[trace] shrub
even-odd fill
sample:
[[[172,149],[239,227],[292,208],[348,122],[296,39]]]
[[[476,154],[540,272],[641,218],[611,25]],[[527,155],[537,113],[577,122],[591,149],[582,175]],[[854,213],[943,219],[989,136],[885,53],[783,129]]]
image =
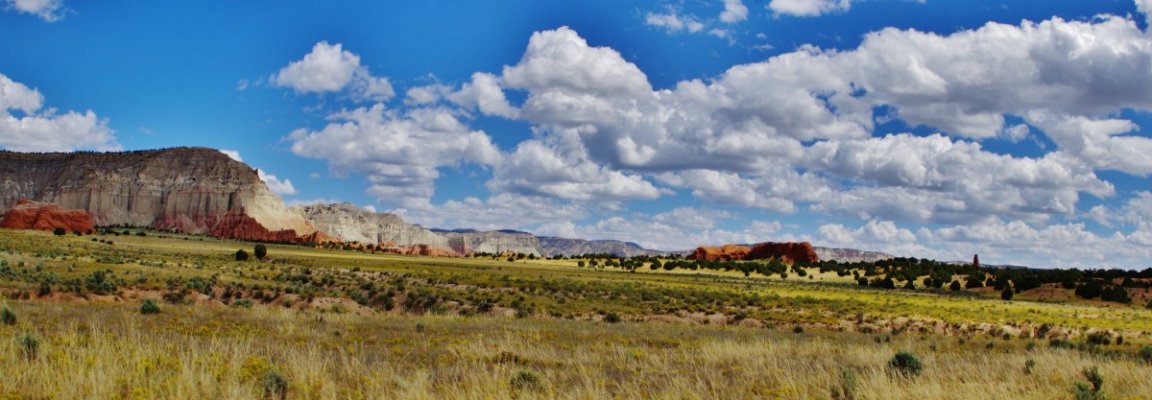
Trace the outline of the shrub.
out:
[[[1072,342],[1059,338],[1052,338],[1049,342],[1050,348],[1063,349],[1072,349],[1076,347]]]
[[[118,286],[113,277],[108,271],[98,270],[99,271],[94,271],[85,279],[85,288],[91,293],[99,295],[104,295],[114,293],[118,290]]]
[[[1001,299],[1006,301],[1010,301],[1013,299],[1014,293],[1012,288],[1008,287],[1006,287],[1001,293]]]
[[[1110,345],[1112,341],[1111,336],[1108,332],[1095,332],[1087,335],[1087,343],[1091,345]]]
[[[51,284],[47,282],[42,282],[39,287],[37,293],[38,297],[43,297],[51,294],[52,288]]]
[[[1140,349],[1138,353],[1138,357],[1145,362],[1152,363],[1152,345],[1146,345]]]
[[[1025,364],[1024,373],[1027,375],[1031,375],[1036,365],[1036,361],[1030,358],[1026,360]]]
[[[1089,383],[1079,382],[1075,382],[1074,393],[1075,400],[1102,400],[1107,399],[1102,392],[1103,378],[1100,374],[1097,367],[1083,369],[1082,373]]]
[[[66,235],[67,231],[65,228],[62,228],[58,227],[53,230],[53,234],[56,236],[62,236]]]
[[[0,310],[0,321],[5,325],[11,326],[16,324],[17,318],[15,314],[11,309],[4,305]]]
[[[617,314],[613,312],[608,312],[610,313],[605,314],[603,320],[608,323],[618,323],[622,321],[621,317]]]
[[[282,400],[287,399],[288,387],[288,382],[284,377],[274,370],[268,370],[261,376],[260,383],[264,391],[264,398],[278,398]]]
[[[254,246],[254,251],[253,253],[258,260],[264,260],[267,254],[267,247],[263,244],[258,244]]]
[[[959,291],[961,288],[961,284],[957,281],[953,280],[949,286],[950,291]]]
[[[541,389],[541,385],[540,378],[534,373],[530,371],[522,371],[513,376],[509,383],[514,392],[525,391],[537,391]]]
[[[145,299],[142,303],[140,309],[140,313],[144,315],[156,314],[160,313],[160,308],[158,304],[154,300],[150,299]]]
[[[246,261],[249,259],[249,255],[245,250],[241,249],[236,251],[235,256],[235,260],[238,261]]]
[[[913,354],[909,352],[902,351],[895,354],[895,355],[888,363],[888,368],[891,373],[895,373],[907,378],[918,376],[922,373],[923,366],[920,360]]]

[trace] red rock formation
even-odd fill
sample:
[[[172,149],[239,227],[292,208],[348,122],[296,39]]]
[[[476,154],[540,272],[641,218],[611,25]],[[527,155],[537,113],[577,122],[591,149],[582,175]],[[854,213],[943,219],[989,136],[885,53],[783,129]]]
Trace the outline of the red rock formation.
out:
[[[730,244],[719,247],[713,247],[703,246],[696,249],[688,258],[696,260],[751,260],[777,258],[782,261],[791,263],[800,262],[808,263],[817,262],[819,258],[809,242],[792,242],[780,243],[766,242],[756,244],[750,247]]]
[[[748,255],[752,248],[747,246],[733,245],[730,244],[719,247],[714,247],[702,246],[697,249],[687,258],[697,260],[743,260]]]
[[[754,245],[745,259],[751,260],[777,258],[786,263],[813,263],[818,261],[819,259],[814,249],[809,242],[790,242],[780,243],[767,242]]]
[[[63,209],[54,204],[34,202],[24,199],[20,199],[16,206],[4,213],[0,220],[0,227],[14,229],[24,229],[53,230],[57,228],[62,228],[70,232],[88,233],[94,230],[94,221],[91,215],[83,210],[73,210]]]
[[[322,244],[332,242],[336,241],[335,240],[323,232],[319,231],[316,231],[310,234],[301,236],[298,239],[299,242],[305,243]]]

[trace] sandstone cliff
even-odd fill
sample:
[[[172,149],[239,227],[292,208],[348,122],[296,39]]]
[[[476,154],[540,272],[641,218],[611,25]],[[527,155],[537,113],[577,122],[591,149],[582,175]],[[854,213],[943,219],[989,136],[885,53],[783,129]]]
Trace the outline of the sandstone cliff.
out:
[[[453,249],[449,239],[420,226],[406,223],[400,216],[388,213],[376,213],[365,210],[350,203],[340,204],[316,204],[296,207],[292,209],[311,223],[318,229],[333,238],[345,242],[356,242],[360,244],[382,246],[406,254],[433,255],[465,255]]]
[[[315,238],[315,228],[285,206],[280,198],[269,191],[254,169],[214,149],[202,148],[176,148],[170,149],[126,152],[26,153],[0,151],[0,210],[11,209],[22,198],[57,204],[62,208],[84,210],[91,214],[97,225],[129,225],[250,240],[298,240],[302,237]]]
[[[53,204],[33,202],[26,200],[20,200],[15,207],[10,208],[0,216],[0,228],[17,229],[55,230],[61,228],[69,232],[82,233],[91,233],[95,227],[94,221],[90,214],[83,210],[67,210]]]
[[[310,222],[318,229],[333,238],[348,243],[355,242],[359,244],[385,247],[385,251],[416,255],[449,256],[465,256],[477,253],[521,253],[539,256],[543,255],[536,237],[528,233],[511,231],[439,230],[430,230],[420,226],[407,223],[396,214],[370,212],[349,203],[337,204],[318,204],[295,207],[294,211]]]
[[[751,246],[735,245],[730,244],[716,247],[708,246],[702,246],[693,251],[687,258],[695,260],[744,260],[751,249]]]
[[[457,230],[455,231],[438,231],[437,233],[449,239],[453,249],[463,254],[484,253],[494,254],[515,253],[522,253],[527,255],[544,256],[537,237],[529,233],[513,231],[487,231]]]
[[[783,243],[765,242],[753,245],[745,259],[751,260],[766,259],[779,259],[785,262],[790,262],[813,263],[820,260],[812,245],[808,242],[787,242]]]
[[[549,257],[557,255],[569,256],[587,254],[611,254],[618,257],[651,256],[667,255],[669,252],[650,250],[644,248],[635,243],[615,240],[589,240],[542,236],[537,238],[545,257]]]

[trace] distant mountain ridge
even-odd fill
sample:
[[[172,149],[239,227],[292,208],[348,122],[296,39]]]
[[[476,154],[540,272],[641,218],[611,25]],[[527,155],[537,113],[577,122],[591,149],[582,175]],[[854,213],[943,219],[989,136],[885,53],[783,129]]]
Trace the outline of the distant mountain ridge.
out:
[[[652,256],[664,255],[677,252],[662,251],[646,249],[635,243],[616,240],[591,240],[555,237],[549,236],[537,236],[545,256],[549,257],[558,255],[569,256],[587,254],[612,254],[619,257]]]

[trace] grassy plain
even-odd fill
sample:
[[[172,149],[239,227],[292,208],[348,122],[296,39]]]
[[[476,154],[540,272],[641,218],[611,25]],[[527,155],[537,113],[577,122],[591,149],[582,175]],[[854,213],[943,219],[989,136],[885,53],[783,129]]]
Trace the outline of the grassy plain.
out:
[[[1073,398],[1074,383],[1088,381],[1082,371],[1095,366],[1105,379],[1102,393],[1111,399],[1152,398],[1152,367],[1138,352],[1152,341],[1152,312],[1142,307],[1088,302],[1038,302],[1025,292],[1009,303],[991,293],[863,289],[833,274],[788,279],[746,278],[738,274],[580,269],[569,260],[442,259],[268,245],[270,260],[239,262],[232,257],[237,249],[252,250],[252,244],[181,235],[53,236],[49,233],[0,230],[0,289],[16,323],[0,325],[0,398],[427,398],[665,398],[669,399],[812,398],[900,399]],[[886,365],[899,350],[913,353],[923,364],[922,374],[906,377]],[[142,299],[160,302],[160,314],[140,314]],[[1104,332],[1110,344],[1086,345],[1087,336]]]

